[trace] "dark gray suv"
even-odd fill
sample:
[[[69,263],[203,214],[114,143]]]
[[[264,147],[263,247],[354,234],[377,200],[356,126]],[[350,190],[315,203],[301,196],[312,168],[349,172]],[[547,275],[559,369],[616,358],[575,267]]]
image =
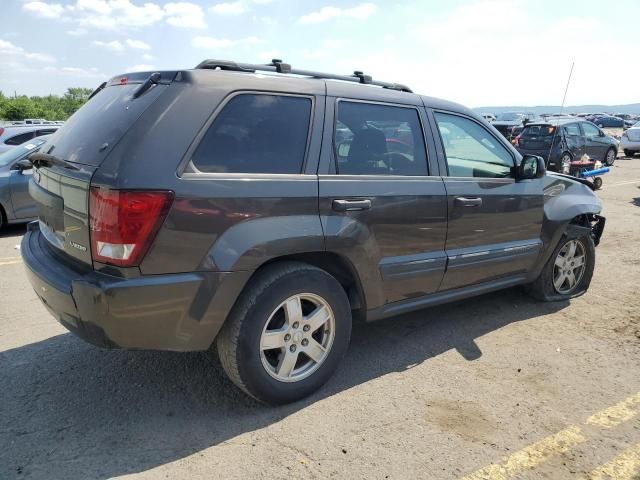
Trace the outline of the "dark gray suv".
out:
[[[191,70],[128,74],[108,81],[31,159],[35,167],[30,192],[37,204],[40,221],[31,223],[21,248],[31,283],[43,303],[64,326],[92,344],[107,348],[201,351],[217,346],[223,369],[240,388],[257,399],[274,404],[297,400],[319,388],[335,371],[349,344],[352,318],[370,321],[521,284],[541,300],[564,300],[585,292],[593,274],[596,247],[604,227],[600,202],[586,184],[569,177],[546,173],[541,157],[520,155],[500,134],[470,110],[453,103],[415,94],[403,85],[377,82],[360,72],[348,77],[297,70],[277,60],[266,66],[208,60]]]

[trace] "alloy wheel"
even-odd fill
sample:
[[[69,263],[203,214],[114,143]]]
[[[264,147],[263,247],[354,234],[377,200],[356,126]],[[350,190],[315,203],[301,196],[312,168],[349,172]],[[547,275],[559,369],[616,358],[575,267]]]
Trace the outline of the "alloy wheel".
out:
[[[583,244],[580,240],[574,239],[567,242],[559,251],[554,263],[553,279],[554,287],[557,293],[562,294],[568,294],[572,292],[581,281],[586,268],[586,250]]]
[[[607,152],[606,159],[606,163],[609,165],[613,164],[613,163],[615,160],[615,151],[612,149],[611,149]]]
[[[280,304],[271,314],[265,324],[260,340],[260,354],[263,366],[269,375],[280,382],[296,382],[308,377],[316,371],[328,357],[335,335],[335,318],[332,310],[327,301],[317,295],[309,293],[302,293],[291,296]]]

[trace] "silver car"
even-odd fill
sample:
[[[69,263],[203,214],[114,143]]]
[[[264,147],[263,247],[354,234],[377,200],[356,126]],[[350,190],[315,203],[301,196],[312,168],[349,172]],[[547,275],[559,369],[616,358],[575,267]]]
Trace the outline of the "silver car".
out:
[[[625,156],[632,157],[636,153],[640,153],[640,121],[624,132],[621,137],[620,143],[620,147],[624,152]]]
[[[25,158],[38,151],[50,136],[42,136],[30,140],[0,155],[0,229],[6,224],[28,222],[38,215],[35,202],[31,197],[28,190],[29,181],[32,177],[33,170],[30,161]]]
[[[3,153],[34,138],[54,133],[61,125],[8,125],[6,126],[0,126],[0,153]]]

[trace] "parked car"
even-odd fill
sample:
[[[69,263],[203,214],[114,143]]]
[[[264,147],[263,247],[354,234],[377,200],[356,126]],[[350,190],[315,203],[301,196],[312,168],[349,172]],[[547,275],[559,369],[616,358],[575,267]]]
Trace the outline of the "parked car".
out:
[[[624,120],[618,117],[610,115],[600,115],[591,118],[590,121],[596,125],[601,128],[620,128],[624,127]]]
[[[618,142],[591,123],[577,118],[569,118],[567,119],[555,119],[544,122],[537,122],[527,125],[517,138],[516,147],[521,154],[538,155],[544,158],[549,169],[555,171],[561,171],[564,162],[568,162],[579,159],[586,153],[590,158],[601,161],[607,165],[614,165],[618,150]]]
[[[484,113],[483,112],[482,117],[490,123],[491,123],[496,120],[496,116],[494,114],[490,113]]]
[[[29,189],[41,212],[22,240],[21,251],[33,289],[61,324],[89,342],[102,347],[186,351],[208,350],[215,342],[223,369],[238,387],[259,400],[275,404],[298,400],[323,385],[336,369],[350,342],[352,317],[370,321],[511,286],[524,284],[533,296],[545,301],[567,300],[588,290],[595,265],[595,248],[604,227],[600,202],[584,181],[545,172],[542,158],[522,156],[477,114],[457,104],[412,93],[408,86],[375,81],[358,71],[353,77],[297,70],[277,60],[267,66],[207,60],[192,70],[129,74],[113,78],[49,139],[46,150],[30,156],[36,168]],[[332,131],[339,129],[350,142],[339,149]],[[96,123],[119,128],[95,128]]]
[[[630,157],[634,156],[636,153],[640,153],[640,121],[625,131],[622,135],[620,143],[620,147],[624,152],[625,156]]]
[[[25,158],[31,154],[37,152],[50,136],[40,136],[13,148],[0,155],[0,230],[7,224],[30,222],[37,216],[35,201],[29,196],[28,188],[29,181],[32,177],[32,163]]]
[[[0,153],[5,152],[34,138],[45,135],[49,135],[55,132],[61,126],[57,125],[10,125],[6,126],[0,127]]]
[[[498,114],[497,118],[492,124],[505,138],[510,139],[521,132],[522,128],[528,123],[541,120],[541,117],[533,113],[515,112],[508,112],[506,113]]]

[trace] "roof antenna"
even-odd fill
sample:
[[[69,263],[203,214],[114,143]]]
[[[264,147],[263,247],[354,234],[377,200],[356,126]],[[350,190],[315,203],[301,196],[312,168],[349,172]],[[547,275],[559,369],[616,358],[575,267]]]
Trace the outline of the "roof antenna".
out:
[[[571,78],[575,63],[573,60],[572,62],[570,70],[565,89],[559,113],[561,114],[564,110],[566,98]],[[558,125],[556,126],[549,151],[546,161],[546,166],[547,168],[549,163],[551,154],[557,133]]]

